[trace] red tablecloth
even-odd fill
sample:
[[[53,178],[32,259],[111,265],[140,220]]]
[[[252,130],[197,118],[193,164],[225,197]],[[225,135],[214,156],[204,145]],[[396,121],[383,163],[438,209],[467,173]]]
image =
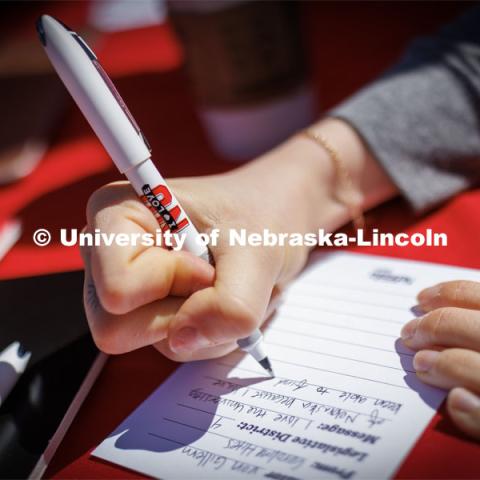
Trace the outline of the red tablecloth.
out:
[[[75,107],[70,105],[51,145],[40,166],[32,175],[18,183],[0,189],[0,217],[20,216],[26,229],[19,243],[0,264],[0,279],[80,268],[81,262],[77,249],[62,247],[58,242],[59,228],[83,227],[85,204],[90,193],[102,184],[119,178],[106,154]],[[223,171],[232,167],[211,151],[197,120],[185,77],[180,69],[182,54],[168,25],[108,35],[95,47],[106,70],[110,73],[153,147],[154,157],[165,176],[194,175]],[[312,80],[318,90],[321,108],[328,108],[370,80],[396,58],[412,36],[430,31],[465,6],[460,4],[339,2],[306,4],[304,18],[306,38],[312,65]],[[151,349],[147,348],[110,359],[74,422],[48,470],[47,477],[58,478],[130,478],[139,475],[89,457],[90,451],[126,417],[176,366]],[[446,263],[476,268],[480,267],[478,240],[480,233],[480,191],[473,191],[460,196],[434,213],[422,219],[415,219],[400,201],[392,202],[371,213],[371,221],[385,230],[422,230],[428,227],[448,234],[449,246],[441,248],[385,248],[367,249],[370,253]],[[399,471],[398,476],[404,478],[480,478],[480,445],[458,434],[442,410],[433,420]],[[45,11],[58,16],[75,27],[83,21],[87,4],[80,2],[43,4]],[[49,228],[58,240],[42,250],[31,242],[31,234],[39,227]],[[15,20],[19,24],[12,34],[29,36],[34,14],[27,12]]]

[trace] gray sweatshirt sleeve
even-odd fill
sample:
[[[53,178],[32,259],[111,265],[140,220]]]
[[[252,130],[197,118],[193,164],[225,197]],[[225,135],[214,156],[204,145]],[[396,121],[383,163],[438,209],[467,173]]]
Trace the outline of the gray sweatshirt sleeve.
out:
[[[475,184],[480,178],[480,7],[475,7],[439,32],[437,36],[420,38],[413,42],[400,61],[377,80],[332,110],[328,115],[344,119],[357,130],[385,170],[415,210],[421,212],[434,206]]]

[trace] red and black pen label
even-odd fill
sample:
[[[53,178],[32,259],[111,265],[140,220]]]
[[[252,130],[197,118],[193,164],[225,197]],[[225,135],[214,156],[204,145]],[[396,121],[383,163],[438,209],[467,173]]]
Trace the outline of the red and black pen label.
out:
[[[143,195],[142,200],[146,205],[155,215],[159,221],[160,227],[164,230],[168,229],[173,232],[179,232],[188,226],[189,222],[187,218],[179,219],[182,213],[180,206],[178,205],[169,208],[173,202],[173,196],[166,185],[159,185],[153,188],[149,184],[145,184],[142,188]]]

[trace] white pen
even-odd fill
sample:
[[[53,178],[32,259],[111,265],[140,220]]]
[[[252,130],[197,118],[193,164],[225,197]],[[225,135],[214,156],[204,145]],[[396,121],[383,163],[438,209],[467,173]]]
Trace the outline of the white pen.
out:
[[[111,157],[120,172],[125,175],[140,198],[156,217],[162,230],[169,230],[174,234],[182,233],[185,237],[184,249],[208,261],[210,257],[208,249],[201,240],[197,230],[180,205],[151,159],[151,150],[144,136],[109,78],[99,63],[96,56],[80,36],[60,22],[48,15],[42,15],[37,22],[37,30],[45,50],[57,73]],[[272,377],[273,371],[269,360],[263,349],[263,336],[258,328],[248,337],[238,341],[239,347],[253,356]]]
[[[25,370],[32,353],[24,350],[18,341],[12,343],[0,353],[0,406],[2,405],[22,374]]]

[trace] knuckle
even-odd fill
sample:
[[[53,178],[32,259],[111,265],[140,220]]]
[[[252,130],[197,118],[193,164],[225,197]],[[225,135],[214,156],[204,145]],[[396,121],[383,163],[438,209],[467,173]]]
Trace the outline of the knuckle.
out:
[[[453,289],[452,282],[448,282],[444,283],[440,283],[438,286],[439,290],[438,289],[439,296],[443,297],[447,297],[450,295],[451,295]]]
[[[468,281],[464,280],[458,280],[456,281],[448,282],[441,285],[440,289],[440,293],[442,297],[453,303],[456,303],[460,301],[464,298],[466,293],[472,288],[472,283]]]
[[[439,308],[427,314],[420,320],[419,327],[419,331],[421,332],[422,336],[428,339],[434,339],[440,337],[445,327],[445,325],[452,316],[452,309],[448,307],[442,307],[444,308]]]
[[[462,298],[464,295],[465,290],[468,288],[468,282],[464,281],[457,281],[453,283],[452,292],[452,301],[456,301]]]
[[[102,282],[97,282],[97,291],[100,302],[105,310],[110,313],[116,315],[120,315],[128,313],[130,304],[130,291],[125,281],[120,278],[119,279],[111,278],[110,277]]]
[[[446,359],[447,359],[449,364],[454,364],[457,368],[462,370],[466,369],[471,368],[470,360],[468,351],[463,349],[457,348],[452,349],[444,350]]]
[[[172,268],[168,268],[168,265],[166,265],[162,272],[162,276],[159,280],[156,285],[156,297],[159,299],[163,299],[167,297],[170,293],[173,287],[175,280],[175,270],[177,269]]]
[[[474,296],[478,296],[479,294],[479,283],[466,280],[460,280],[454,283],[458,284],[457,285],[457,295],[459,299],[465,298],[464,297],[468,294],[474,294]]]
[[[114,325],[108,322],[101,322],[91,329],[93,339],[95,344],[99,350],[107,354],[120,354],[125,352],[125,348],[122,348],[122,344],[119,340],[119,335],[117,330]]]
[[[112,182],[101,187],[92,193],[87,202],[86,210],[87,224],[92,225],[98,213],[110,207],[121,204],[135,204],[135,202],[131,202],[132,199],[141,204],[136,197],[132,189],[124,182]]]
[[[463,372],[467,369],[471,368],[469,355],[467,350],[456,348],[452,348],[441,351],[436,366],[437,372],[445,374],[452,377],[461,377]]]

